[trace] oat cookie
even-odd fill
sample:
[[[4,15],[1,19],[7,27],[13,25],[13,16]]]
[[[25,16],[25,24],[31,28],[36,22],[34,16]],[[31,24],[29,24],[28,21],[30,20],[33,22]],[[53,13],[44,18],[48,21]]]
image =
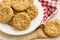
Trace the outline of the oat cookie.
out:
[[[52,21],[48,21],[45,26],[44,28],[44,32],[50,37],[55,37],[59,35],[60,33],[59,34],[59,29],[58,29],[54,20]]]
[[[13,11],[10,7],[6,6],[5,6],[1,8],[0,9],[0,22],[3,23],[8,23],[11,19],[13,16]]]
[[[22,11],[27,9],[28,8],[30,3],[29,0],[13,0],[11,3],[12,8],[13,8],[18,11]]]
[[[32,2],[32,5],[34,0],[29,0],[31,5]]]
[[[27,10],[27,12],[31,19],[33,19],[37,16],[38,12],[38,10],[36,6],[32,5],[30,5],[30,6]]]
[[[53,20],[55,21],[55,25],[58,29],[60,34],[60,20],[58,19]]]
[[[1,1],[0,6],[1,9],[4,5],[4,3],[3,5]]]
[[[31,0],[32,4],[34,0]]]
[[[23,12],[16,14],[12,20],[11,23],[12,26],[19,30],[23,30],[27,29],[30,25],[31,20],[29,16],[28,17],[27,13]]]
[[[2,3],[7,6],[11,6],[11,0],[2,0]]]

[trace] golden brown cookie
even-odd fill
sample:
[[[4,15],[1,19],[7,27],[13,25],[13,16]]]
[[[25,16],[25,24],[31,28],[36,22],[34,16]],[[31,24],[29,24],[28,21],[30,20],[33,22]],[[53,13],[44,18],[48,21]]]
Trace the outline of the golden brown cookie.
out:
[[[12,20],[11,23],[12,26],[19,30],[23,30],[27,29],[30,25],[31,20],[29,16],[26,14],[28,13],[22,12],[21,13],[17,13]]]
[[[11,6],[11,0],[2,0],[2,3],[7,6]]]
[[[31,5],[32,2],[32,5],[34,0],[29,0]]]
[[[55,25],[58,29],[60,34],[60,20],[58,19],[53,20],[55,21]]]
[[[8,23],[11,19],[13,16],[13,11],[10,7],[6,6],[2,7],[0,9],[0,22],[3,23]]]
[[[4,5],[4,3],[3,5],[1,1],[0,6],[1,9]]]
[[[36,6],[32,5],[30,5],[30,7],[26,10],[31,19],[33,19],[37,16],[38,12],[38,10]]]
[[[60,26],[59,26],[55,26],[59,24],[55,24],[57,23],[55,20],[51,21],[53,20],[49,21],[48,21],[45,26],[44,28],[44,32],[50,37],[55,37],[59,35],[60,33],[59,31],[60,29],[57,28],[60,27]]]
[[[11,5],[13,9],[14,7],[14,10],[21,11],[26,10],[29,6],[30,3],[29,0],[12,0]]]

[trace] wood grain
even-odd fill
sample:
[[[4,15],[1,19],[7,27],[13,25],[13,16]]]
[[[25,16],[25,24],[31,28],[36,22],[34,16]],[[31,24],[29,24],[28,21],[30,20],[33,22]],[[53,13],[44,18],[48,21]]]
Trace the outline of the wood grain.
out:
[[[29,35],[25,36],[19,38],[18,40],[30,40],[36,38],[40,38],[38,37],[43,38],[47,38],[47,37],[44,33],[42,29],[43,28],[39,28],[37,31]]]

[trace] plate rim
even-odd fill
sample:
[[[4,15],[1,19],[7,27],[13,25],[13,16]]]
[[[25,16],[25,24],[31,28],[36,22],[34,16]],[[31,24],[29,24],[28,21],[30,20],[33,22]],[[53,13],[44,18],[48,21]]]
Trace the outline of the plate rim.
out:
[[[35,29],[29,32],[21,34],[13,34],[5,32],[1,30],[0,31],[2,31],[4,33],[11,35],[22,35],[27,34],[35,30],[37,27]],[[42,12],[43,10],[41,3],[37,0],[40,4],[42,9]],[[41,21],[42,21],[43,17],[43,12],[42,13],[42,17]],[[34,1],[35,1],[36,0],[34,0]],[[41,23],[42,22],[40,22],[40,23]]]

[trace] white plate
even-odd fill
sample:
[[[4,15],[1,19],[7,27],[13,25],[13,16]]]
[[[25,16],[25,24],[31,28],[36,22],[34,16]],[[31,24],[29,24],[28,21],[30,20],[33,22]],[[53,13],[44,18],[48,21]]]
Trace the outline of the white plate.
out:
[[[25,30],[21,31],[14,30],[14,28],[6,24],[1,24],[0,22],[0,30],[5,33],[12,35],[21,35],[29,33],[36,29],[40,24],[43,18],[43,10],[40,2],[37,1],[39,0],[34,0],[34,6],[35,4],[38,8],[38,13],[37,17],[33,20],[32,20],[29,28]]]

